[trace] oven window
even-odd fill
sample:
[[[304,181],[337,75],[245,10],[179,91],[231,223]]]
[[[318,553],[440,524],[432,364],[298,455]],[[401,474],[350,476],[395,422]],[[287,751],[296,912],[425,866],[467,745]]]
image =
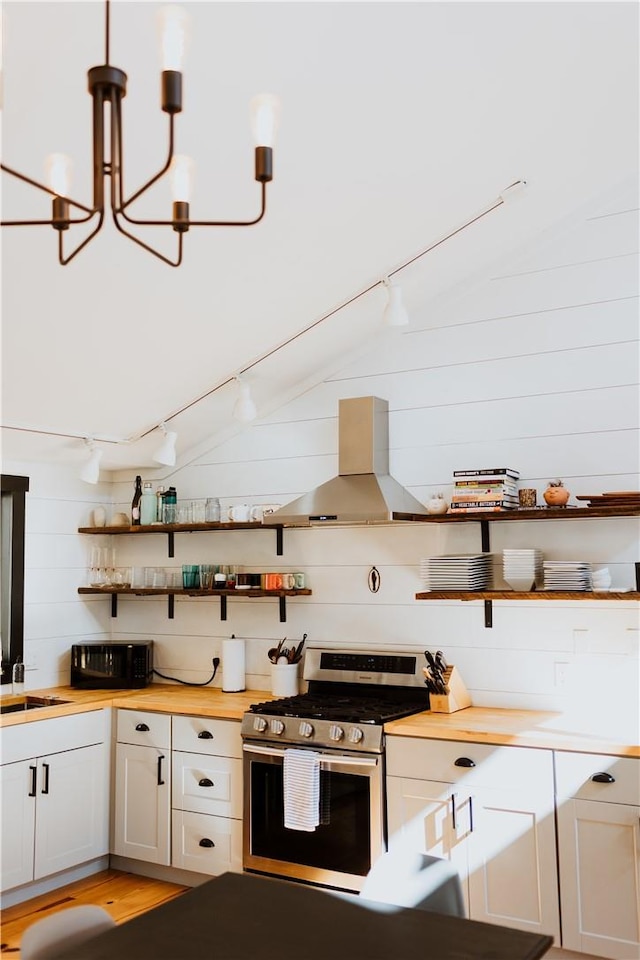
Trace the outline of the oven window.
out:
[[[251,760],[251,853],[256,856],[361,876],[366,876],[371,866],[370,835],[370,778],[366,776],[324,770],[320,770],[320,825],[312,832],[287,829],[284,825],[283,765]]]

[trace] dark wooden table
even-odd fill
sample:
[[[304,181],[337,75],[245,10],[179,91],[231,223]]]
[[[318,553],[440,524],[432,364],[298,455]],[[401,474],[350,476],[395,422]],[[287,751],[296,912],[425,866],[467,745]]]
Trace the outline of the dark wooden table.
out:
[[[319,889],[252,875],[227,873],[191,890],[177,898],[96,937],[84,945],[60,954],[60,960],[536,960],[544,955],[552,944],[551,937],[419,910],[403,909],[391,913],[377,905],[343,899]]]

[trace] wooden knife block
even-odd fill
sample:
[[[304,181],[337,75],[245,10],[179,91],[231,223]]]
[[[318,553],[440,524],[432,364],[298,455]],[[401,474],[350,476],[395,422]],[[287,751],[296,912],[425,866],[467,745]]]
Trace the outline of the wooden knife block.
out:
[[[444,680],[450,692],[444,695],[430,693],[430,708],[431,712],[450,714],[471,706],[471,698],[456,666],[448,666],[444,673]]]

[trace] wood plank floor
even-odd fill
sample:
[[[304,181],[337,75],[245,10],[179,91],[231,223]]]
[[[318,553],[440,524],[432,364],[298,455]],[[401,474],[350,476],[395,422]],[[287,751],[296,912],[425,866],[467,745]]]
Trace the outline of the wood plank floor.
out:
[[[98,905],[108,911],[117,923],[122,923],[186,892],[189,887],[108,869],[97,874],[9,908],[2,912],[0,953],[3,960],[19,960],[20,954],[19,948],[22,935],[25,929],[34,922],[57,911],[76,905]]]

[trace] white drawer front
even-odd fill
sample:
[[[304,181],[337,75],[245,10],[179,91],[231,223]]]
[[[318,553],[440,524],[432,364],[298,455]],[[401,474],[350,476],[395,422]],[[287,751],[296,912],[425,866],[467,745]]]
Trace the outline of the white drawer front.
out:
[[[220,817],[174,810],[172,816],[172,866],[216,876],[229,871],[242,872],[242,821],[227,819]]]
[[[557,798],[560,802],[571,797],[587,800],[595,800],[616,803],[640,805],[640,760],[631,757],[623,758],[604,755],[598,755],[556,752],[555,757]],[[593,776],[605,775],[594,781]],[[613,778],[613,782],[607,782],[608,777]]]
[[[237,759],[194,754],[173,751],[173,804],[174,808],[224,817],[242,818],[242,761]]]
[[[464,780],[465,784],[492,787],[500,785],[509,786],[518,786],[525,782],[534,787],[538,782],[542,789],[551,789],[553,771],[553,760],[551,751],[507,746],[493,746],[482,744],[387,736],[387,775],[453,783]]]
[[[173,723],[173,745],[176,750],[221,756],[242,758],[242,746],[239,721],[223,720],[186,716],[174,716]]]
[[[118,709],[117,714],[117,741],[122,743],[146,745],[168,750],[171,746],[171,716],[167,714],[156,713],[145,711]]]
[[[102,709],[61,717],[56,717],[2,728],[1,736],[2,763],[9,763],[78,748],[104,742],[108,737],[110,711]]]

